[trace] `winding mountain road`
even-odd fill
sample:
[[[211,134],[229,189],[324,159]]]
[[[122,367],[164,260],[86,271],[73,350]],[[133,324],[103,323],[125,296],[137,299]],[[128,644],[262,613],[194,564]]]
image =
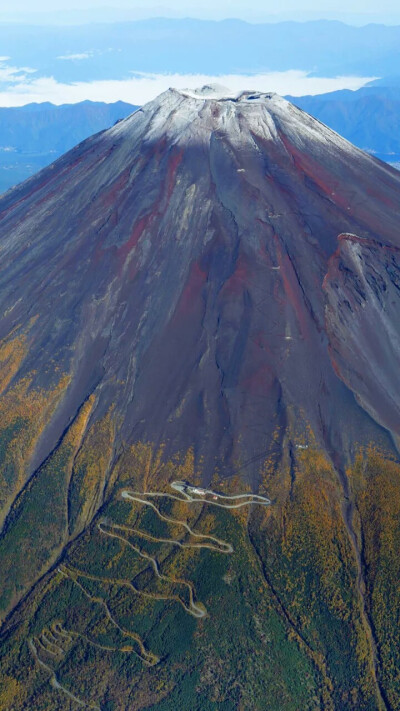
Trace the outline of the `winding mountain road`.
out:
[[[114,617],[106,600],[89,593],[79,580],[81,578],[102,583],[126,587],[136,594],[156,600],[174,600],[180,604],[187,613],[197,618],[204,618],[208,613],[203,604],[195,601],[195,589],[191,582],[165,575],[160,570],[159,564],[156,558],[135,545],[122,534],[132,534],[156,543],[173,545],[183,548],[203,548],[224,554],[232,554],[234,549],[230,543],[210,535],[196,532],[186,522],[164,515],[151,499],[163,498],[182,503],[208,505],[231,510],[253,505],[269,506],[272,502],[266,497],[254,494],[223,495],[210,490],[199,489],[181,481],[174,481],[169,486],[182,496],[161,492],[138,492],[125,489],[120,493],[122,498],[150,507],[160,519],[176,527],[183,527],[190,536],[199,541],[195,543],[183,542],[174,538],[159,538],[138,529],[104,520],[97,524],[98,531],[104,535],[118,540],[131,549],[150,564],[157,578],[164,582],[184,586],[189,592],[189,605],[177,594],[159,594],[136,588],[130,580],[103,577],[79,570],[70,565],[60,564],[58,573],[73,582],[91,602],[102,606],[110,623],[120,631],[124,637],[128,637],[138,645],[140,652],[136,651],[132,645],[124,645],[119,650],[98,643],[81,633],[65,629],[60,622],[54,622],[52,629],[43,630],[39,638],[30,638],[27,643],[38,665],[50,673],[50,682],[54,689],[60,690],[72,701],[80,706],[100,710],[99,706],[91,702],[86,702],[73,694],[61,685],[53,668],[41,658],[38,649],[54,658],[63,653],[61,639],[81,638],[91,645],[107,651],[134,652],[147,666],[152,666],[159,661],[158,657],[145,649],[142,639],[135,633],[123,628]]]

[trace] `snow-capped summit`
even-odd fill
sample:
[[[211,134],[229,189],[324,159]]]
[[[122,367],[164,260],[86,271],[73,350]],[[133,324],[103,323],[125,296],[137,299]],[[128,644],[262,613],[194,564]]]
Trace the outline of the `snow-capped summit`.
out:
[[[197,143],[207,145],[212,137],[222,131],[230,140],[243,147],[254,145],[253,134],[260,135],[266,140],[282,145],[282,136],[285,136],[302,151],[316,153],[320,148],[331,153],[352,153],[357,161],[361,155],[363,161],[368,160],[365,154],[326,126],[311,117],[274,92],[260,92],[247,89],[234,93],[219,85],[207,85],[199,89],[187,90],[169,89],[144,106],[138,111],[119,123],[103,136],[112,140],[118,135],[121,139],[124,134],[132,143],[139,134],[146,134],[146,140],[158,140],[162,134],[170,141],[182,146]]]
[[[272,92],[259,92],[255,90],[243,90],[239,92],[235,92],[224,86],[216,83],[207,85],[194,89],[188,89],[176,90],[184,96],[192,98],[205,99],[217,101],[243,101],[262,100],[265,98],[270,98],[276,95]]]

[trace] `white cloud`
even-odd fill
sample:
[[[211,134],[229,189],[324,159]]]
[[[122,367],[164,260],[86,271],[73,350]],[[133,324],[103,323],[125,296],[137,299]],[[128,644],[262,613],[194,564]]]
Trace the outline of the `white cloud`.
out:
[[[28,75],[35,73],[36,70],[29,67],[18,67],[12,66],[7,63],[10,58],[8,57],[0,57],[0,83],[14,83],[16,84],[24,82],[29,81]]]
[[[86,52],[73,54],[62,55],[55,57],[59,60],[73,60],[71,61],[80,60],[84,60],[92,57],[93,56],[93,52],[89,51]]]
[[[74,53],[70,52],[56,57],[57,60],[78,61],[83,60],[91,58],[95,56],[100,56],[112,52],[120,52],[123,50],[119,49],[108,48],[106,49],[94,49],[88,50],[78,53]]]
[[[15,73],[24,70],[7,67],[9,85],[0,90],[0,106],[20,106],[28,103],[49,101],[55,104],[76,103],[85,100],[112,102],[120,100],[135,104],[144,104],[171,86],[180,89],[189,87],[193,88],[212,83],[222,84],[235,92],[245,89],[253,89],[261,91],[275,91],[281,94],[305,95],[323,93],[345,88],[355,90],[376,78],[351,76],[330,78],[308,76],[307,72],[296,70],[281,72],[264,73],[253,75],[231,75],[219,76],[184,74],[150,74],[136,73],[128,79],[118,80],[102,80],[91,82],[62,83],[51,77],[34,78],[26,75],[22,76]],[[0,82],[2,68],[0,64]]]

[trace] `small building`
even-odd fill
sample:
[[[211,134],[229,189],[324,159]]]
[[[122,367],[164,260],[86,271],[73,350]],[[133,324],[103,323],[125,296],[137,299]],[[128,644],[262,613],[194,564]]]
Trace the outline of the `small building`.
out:
[[[191,492],[189,493],[197,494],[203,496],[206,494],[206,490],[201,488],[195,487],[190,487],[189,491]]]

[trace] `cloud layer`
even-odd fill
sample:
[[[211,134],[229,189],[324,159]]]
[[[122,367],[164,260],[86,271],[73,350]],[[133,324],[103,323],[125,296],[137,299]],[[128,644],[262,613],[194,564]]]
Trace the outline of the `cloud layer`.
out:
[[[181,88],[193,88],[211,83],[222,84],[235,92],[245,89],[253,89],[261,91],[274,91],[282,95],[289,94],[300,96],[307,94],[318,94],[346,88],[356,90],[376,77],[366,77],[348,76],[329,78],[311,76],[304,71],[296,70],[248,75],[240,75],[236,74],[217,76],[198,74],[155,74],[133,73],[131,77],[119,80],[102,80],[90,82],[61,83],[53,77],[38,77],[32,68],[20,68],[8,65],[7,58],[0,58],[0,107],[21,106],[29,103],[50,101],[55,104],[76,103],[85,100],[111,102],[121,100],[137,105],[145,103],[170,87]],[[62,57],[75,60],[87,58],[82,55],[71,55]]]

